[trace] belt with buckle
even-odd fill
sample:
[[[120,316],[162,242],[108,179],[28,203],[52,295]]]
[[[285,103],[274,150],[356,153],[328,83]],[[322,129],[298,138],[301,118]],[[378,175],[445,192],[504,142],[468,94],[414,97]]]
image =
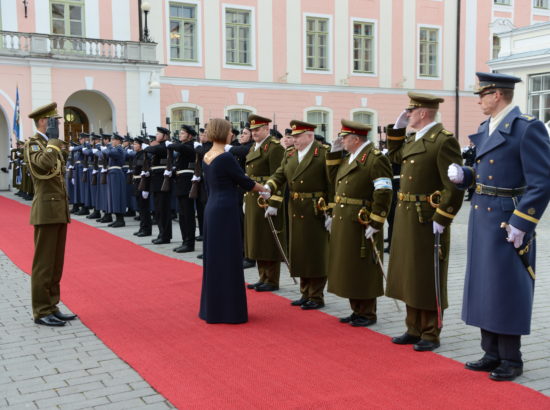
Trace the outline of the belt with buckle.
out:
[[[110,166],[109,165],[108,170],[117,169],[122,170],[122,167],[120,166]]]
[[[405,202],[426,202],[430,204],[433,208],[437,208],[440,202],[441,198],[441,191],[436,191],[431,194],[415,194],[399,192],[398,191],[397,196],[398,200]]]
[[[493,196],[504,197],[514,197],[523,195],[525,193],[526,187],[514,188],[504,188],[489,186],[483,184],[477,183],[475,190],[476,194]]]
[[[150,169],[151,171],[156,170],[165,170],[166,168],[166,166],[152,166]]]
[[[326,193],[322,192],[299,192],[291,191],[289,196],[293,199],[307,199],[324,197]]]
[[[180,175],[186,173],[192,173],[190,174],[194,173],[194,170],[189,169],[185,169],[183,170],[178,170],[176,171],[176,175]]]
[[[335,203],[338,204],[345,204],[354,205],[367,206],[371,205],[372,202],[368,200],[364,199],[359,199],[346,197],[338,196],[339,195],[335,196]]]
[[[259,183],[264,183],[268,181],[269,180],[269,176],[251,176],[249,177]]]

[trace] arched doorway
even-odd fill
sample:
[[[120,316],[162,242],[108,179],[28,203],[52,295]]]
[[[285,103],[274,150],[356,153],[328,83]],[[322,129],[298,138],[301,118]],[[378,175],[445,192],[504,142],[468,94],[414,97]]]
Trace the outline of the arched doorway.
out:
[[[10,172],[6,172],[9,167],[9,156],[11,147],[12,135],[7,117],[4,110],[0,105],[0,190],[5,190],[9,189],[10,181]]]
[[[64,109],[64,134],[67,139],[68,135],[72,141],[76,142],[78,138],[78,134],[82,132],[89,133],[89,123],[88,118],[84,112],[78,108],[70,106],[66,106]]]
[[[79,115],[80,121],[86,121],[79,124],[73,122],[70,127],[73,135],[77,135],[84,128],[84,132],[94,132],[99,133],[100,127],[104,133],[112,133],[116,126],[116,115],[114,106],[109,98],[104,94],[98,91],[92,90],[81,90],[72,94],[66,101],[64,105],[64,113],[74,114],[74,121]],[[69,129],[69,124],[65,116],[64,127],[67,133]],[[88,125],[87,131],[85,127],[86,122]],[[69,119],[73,119],[72,115]]]

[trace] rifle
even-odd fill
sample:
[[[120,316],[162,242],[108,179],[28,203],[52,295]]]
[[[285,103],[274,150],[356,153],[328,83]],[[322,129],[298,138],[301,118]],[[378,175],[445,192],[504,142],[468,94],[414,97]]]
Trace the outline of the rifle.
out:
[[[87,183],[88,181],[88,170],[87,172],[88,164],[88,155],[86,155],[83,153],[84,158],[83,163],[83,168],[82,183]]]
[[[54,117],[50,117],[49,116],[47,125],[46,134],[49,139],[58,139],[59,137],[59,127],[58,118]]]
[[[94,154],[93,167],[94,171],[98,171],[99,169],[98,160],[99,162],[99,157],[95,155]],[[97,185],[98,182],[97,177],[97,172],[95,173],[93,173],[92,178],[91,185]]]
[[[144,155],[142,171],[146,173],[150,173],[150,161],[148,157],[147,152],[145,152]],[[147,189],[147,180],[148,176],[142,175],[138,186],[138,190],[141,191],[146,191]]]
[[[167,148],[167,158],[166,171],[172,171],[173,165],[173,150]],[[170,180],[171,176],[165,175],[164,174],[163,184],[162,182],[161,191],[164,192],[169,192],[170,190]]]
[[[127,172],[127,184],[132,184],[133,180],[133,172]],[[133,171],[133,162],[135,157],[129,157],[128,162],[129,167],[128,171]]]
[[[108,169],[108,159],[107,155],[103,152],[102,153],[102,171]],[[107,172],[101,172],[100,184],[107,184]]]
[[[379,125],[377,128],[379,136],[379,149],[381,150],[385,148],[386,146],[387,141],[387,137],[383,141],[382,137],[382,133],[383,131],[385,135],[387,131],[385,126],[383,128]]]
[[[202,161],[201,157],[199,153],[195,153],[195,154],[194,177],[198,177],[200,178],[202,174]],[[200,196],[199,195],[200,180],[193,180],[192,183],[189,193],[189,198],[192,199],[196,199]]]
[[[74,149],[70,154],[70,158],[69,160],[71,164],[71,166],[68,171],[68,177],[69,181],[71,181],[73,177],[74,159]]]

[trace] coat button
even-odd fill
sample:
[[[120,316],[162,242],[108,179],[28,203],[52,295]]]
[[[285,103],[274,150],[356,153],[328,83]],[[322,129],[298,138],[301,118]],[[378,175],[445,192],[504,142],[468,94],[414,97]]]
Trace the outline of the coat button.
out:
[[[489,206],[487,209],[488,212],[491,212],[492,210],[491,206],[490,208]]]
[[[488,178],[490,180],[494,179],[493,178],[493,176],[489,175]]]
[[[415,163],[415,160],[411,160],[410,163],[413,164]]]
[[[492,159],[490,160],[489,161],[490,164],[494,164],[495,161]]]
[[[293,213],[293,217],[296,217],[295,213],[294,215]]]
[[[339,219],[342,220],[344,218],[340,216]]]
[[[480,177],[479,173],[477,176],[476,174],[476,179],[479,179]]]
[[[399,175],[401,176],[402,179],[404,176],[404,174]]]
[[[305,181],[301,180],[300,183],[303,184],[304,182]]]
[[[344,206],[344,204],[341,204],[340,207],[343,208]]]
[[[411,180],[414,178],[411,176],[410,175],[408,179]]]
[[[478,207],[480,206],[476,205],[475,204],[474,209],[478,209]]]
[[[405,160],[403,160],[404,165],[407,161]]]
[[[302,215],[299,217],[302,219],[304,219],[304,216]]]
[[[479,160],[475,161],[479,164],[481,161]]]

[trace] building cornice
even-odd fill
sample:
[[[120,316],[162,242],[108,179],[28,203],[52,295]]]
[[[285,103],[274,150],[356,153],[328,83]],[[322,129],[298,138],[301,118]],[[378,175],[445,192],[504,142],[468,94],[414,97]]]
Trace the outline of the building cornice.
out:
[[[167,66],[163,64],[153,63],[125,63],[117,62],[110,63],[106,62],[80,61],[74,61],[60,60],[49,58],[27,58],[2,56],[0,66],[5,65],[32,67],[45,67],[69,69],[120,71],[151,71],[151,69],[159,70]]]

